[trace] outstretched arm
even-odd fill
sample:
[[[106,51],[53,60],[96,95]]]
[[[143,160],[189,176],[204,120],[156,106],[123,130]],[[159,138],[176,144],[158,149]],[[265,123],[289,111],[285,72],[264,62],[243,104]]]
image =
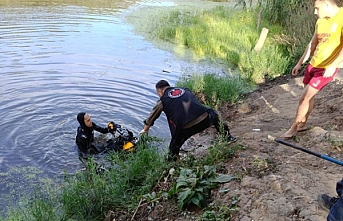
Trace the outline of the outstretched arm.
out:
[[[159,99],[156,104],[153,108],[151,112],[148,117],[144,120],[144,126],[142,130],[139,134],[147,133],[151,126],[153,126],[156,119],[159,117],[163,110],[163,105],[161,101]]]
[[[104,134],[107,133],[109,133],[109,129],[107,127],[105,128],[106,127],[101,127],[97,125],[93,122],[93,128],[94,130]]]

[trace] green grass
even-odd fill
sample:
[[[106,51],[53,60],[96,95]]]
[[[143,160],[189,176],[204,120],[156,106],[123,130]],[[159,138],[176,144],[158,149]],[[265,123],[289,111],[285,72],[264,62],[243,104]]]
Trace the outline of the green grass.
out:
[[[116,154],[111,156],[111,162],[113,166],[105,173],[98,174],[94,170],[94,166],[91,166],[91,171],[81,174],[79,178],[70,183],[63,193],[64,199],[68,200],[63,202],[67,209],[67,213],[71,215],[75,212],[75,207],[78,214],[73,215],[73,218],[79,220],[99,220],[109,210],[115,211],[122,210],[131,211],[138,203],[139,197],[149,192],[158,179],[164,168],[164,159],[156,149],[146,148],[140,148],[134,153],[130,154],[123,159],[120,155]]]
[[[242,79],[246,79],[252,82],[260,82],[267,78],[274,78],[284,74],[289,64],[289,60],[286,48],[275,40],[273,37],[281,32],[281,27],[271,24],[266,20],[261,20],[261,26],[257,29],[257,11],[253,10],[239,10],[235,9],[231,6],[220,6],[208,9],[198,8],[173,8],[167,9],[156,15],[154,20],[150,20],[149,28],[145,26],[145,31],[149,33],[151,39],[158,39],[175,45],[172,49],[175,53],[181,56],[186,56],[187,52],[183,51],[191,50],[192,57],[197,60],[210,58],[214,62],[224,65],[228,70],[234,68],[239,69],[238,73]],[[269,33],[267,39],[262,49],[258,52],[253,49],[259,37],[260,32],[263,27],[269,28]]]
[[[61,220],[67,220],[90,221],[103,220],[108,212],[111,211],[132,214],[132,210],[136,207],[140,199],[144,194],[149,193],[168,164],[164,162],[164,158],[158,150],[154,147],[140,147],[136,152],[127,154],[112,154],[109,160],[111,166],[107,165],[102,171],[100,165],[90,158],[86,163],[86,170],[78,173],[65,179],[65,183],[58,188],[52,188],[48,186],[37,191],[36,195],[29,199],[18,208],[11,210],[3,221],[34,220],[40,221]]]
[[[76,174],[71,176],[67,174],[65,181],[58,185],[47,184],[39,188],[32,197],[23,199],[18,207],[11,210],[5,218],[0,218],[3,221],[16,221],[20,220],[41,221],[96,221],[104,220],[110,211],[114,216],[126,220],[130,219],[141,199],[155,195],[160,197],[169,195],[173,197],[182,199],[181,190],[174,190],[175,185],[165,192],[156,193],[152,192],[153,188],[160,179],[162,174],[170,169],[172,165],[165,161],[165,157],[161,155],[161,151],[152,145],[141,146],[136,152],[126,154],[111,154],[105,166],[91,159],[85,162],[85,170],[81,171]],[[241,147],[237,145],[228,148],[225,139],[219,138],[210,149],[209,154],[198,160],[187,158],[179,162],[179,167],[174,168],[176,169],[174,179],[178,179],[180,175],[179,169],[183,168],[195,171],[202,171],[195,168],[205,168],[208,164],[213,170],[222,169],[222,163],[233,157]],[[210,178],[203,177],[201,182],[197,185],[210,185],[205,188],[213,188],[211,184],[230,181],[228,179],[224,181],[222,175],[217,176]],[[193,203],[197,202],[198,196],[202,199],[199,194],[206,194],[196,187],[198,194],[191,197]],[[186,200],[182,203],[190,203]]]
[[[209,106],[216,107],[223,102],[233,103],[240,99],[242,95],[252,91],[253,87],[250,83],[243,79],[238,76],[226,76],[228,75],[219,76],[212,74],[206,74],[202,75],[198,74],[194,74],[190,76],[184,76],[177,82],[177,86],[181,86],[189,88],[193,92],[198,95],[199,99],[205,104]]]
[[[263,19],[261,23],[261,27],[257,30],[257,13],[253,10],[246,10],[238,11],[230,7],[216,7],[202,8],[186,7],[182,9],[172,7],[146,14],[146,19],[139,17],[143,24],[138,26],[149,34],[150,39],[157,39],[169,43],[178,55],[185,56],[190,49],[193,59],[209,59],[227,68],[229,74],[225,75],[189,73],[189,77],[181,76],[178,86],[185,86],[203,98],[203,102],[208,105],[216,106],[222,102],[233,103],[252,90],[252,83],[260,82],[265,78],[273,78],[284,74],[289,64],[288,52],[283,45],[274,37],[281,33],[280,27],[271,24]],[[109,210],[122,217],[126,215],[130,219],[134,209],[145,194],[149,194],[161,175],[170,165],[165,162],[160,152],[153,147],[145,146],[133,154],[112,154],[108,162],[111,164],[103,171],[99,171],[99,166],[96,162],[91,160],[86,163],[87,170],[68,177],[63,184],[58,186],[48,185],[38,190],[32,198],[23,200],[19,206],[9,212],[4,221],[31,220],[43,221],[50,220],[81,221],[85,220],[90,221],[104,220]],[[226,143],[220,139],[209,150],[209,154],[199,160],[191,159],[182,161],[180,166],[187,168],[193,168],[205,165],[215,165],[217,169],[221,169],[222,163],[233,157],[242,147],[238,145],[231,145],[229,149]],[[264,46],[261,51],[257,52],[253,50],[262,27],[269,28],[269,34]],[[229,216],[230,212],[221,212],[223,216]],[[210,216],[215,210],[209,210],[207,215]]]

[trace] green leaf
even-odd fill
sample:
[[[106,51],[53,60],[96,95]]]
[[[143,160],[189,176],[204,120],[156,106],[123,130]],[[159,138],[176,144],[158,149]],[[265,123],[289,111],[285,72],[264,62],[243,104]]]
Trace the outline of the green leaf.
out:
[[[201,203],[199,199],[194,197],[191,199],[191,202],[200,208],[201,208]]]
[[[231,181],[232,180],[238,178],[234,176],[229,174],[221,174],[217,176],[213,181],[213,182],[222,183],[226,183]]]
[[[177,193],[176,184],[174,183],[172,187],[168,192],[169,197],[171,197],[175,194]]]
[[[188,182],[183,180],[177,180],[176,189],[178,189],[183,186],[187,186],[186,187],[188,186]]]
[[[178,200],[184,202],[184,203],[188,203],[189,199],[194,195],[195,191],[193,191],[189,188],[188,188],[183,191],[179,193]]]
[[[193,191],[189,188],[188,188],[183,191],[179,193],[178,198],[178,209],[181,211],[183,207],[183,205],[189,203],[190,199],[191,199],[195,192]]]
[[[204,194],[198,193],[197,193],[192,197],[191,202],[196,205],[200,208],[202,208],[202,207],[204,203],[205,199],[203,195]]]
[[[204,192],[204,188],[203,187],[199,187],[195,189],[195,191],[203,193],[201,192]]]

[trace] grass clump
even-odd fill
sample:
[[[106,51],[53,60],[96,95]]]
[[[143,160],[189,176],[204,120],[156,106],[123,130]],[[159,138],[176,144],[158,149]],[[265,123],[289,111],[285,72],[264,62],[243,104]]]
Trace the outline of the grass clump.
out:
[[[222,163],[233,157],[240,148],[228,148],[225,139],[218,139],[210,150],[209,154],[199,159],[186,158],[179,162],[177,167],[173,168],[171,164],[167,163],[156,148],[152,147],[138,148],[136,152],[123,154],[111,154],[109,160],[100,164],[91,158],[85,162],[85,169],[72,176],[68,176],[63,185],[49,186],[43,188],[30,199],[17,208],[10,211],[4,221],[30,220],[41,221],[51,220],[62,221],[86,221],[111,220],[115,218],[121,220],[130,220],[135,213],[135,209],[144,200],[153,204],[166,200],[177,201],[178,212],[180,213],[190,206],[194,205],[209,211],[203,218],[210,217],[214,209],[208,209],[211,190],[218,187],[220,183],[225,183],[238,178],[220,167]],[[222,211],[218,209],[221,217],[229,217],[234,210]],[[168,170],[170,171],[164,182],[159,182]],[[162,186],[167,183],[166,188],[160,189],[155,187]],[[221,173],[216,171],[221,169]]]
[[[215,107],[219,105],[222,102],[234,103],[241,98],[243,94],[247,94],[248,92],[252,91],[253,87],[250,83],[243,79],[238,76],[232,77],[226,75],[220,76],[212,74],[206,74],[202,75],[198,74],[194,74],[190,76],[184,76],[177,82],[177,86],[181,86],[189,88],[192,92],[196,94],[201,101],[203,103],[210,106]]]
[[[140,197],[150,191],[157,181],[160,175],[167,165],[161,155],[160,151],[153,147],[141,147],[132,153],[116,153],[112,154],[107,164],[99,164],[91,158],[85,163],[87,169],[65,179],[64,184],[58,188],[51,188],[45,191],[43,190],[30,199],[30,202],[24,204],[17,209],[10,211],[4,221],[21,220],[35,220],[39,221],[52,220],[68,220],[89,221],[104,220],[109,211],[119,216],[123,216],[132,214],[132,210],[138,203]]]
[[[228,68],[231,67],[238,68],[241,78],[254,82],[261,82],[265,77],[270,78],[274,78],[283,74],[287,68],[289,63],[286,49],[280,44],[275,41],[274,36],[281,31],[280,27],[275,25],[271,25],[267,20],[263,20],[263,26],[269,29],[269,35],[261,51],[255,51],[254,47],[259,37],[260,31],[256,26],[258,16],[256,11],[240,11],[231,7],[219,6],[211,9],[196,9],[190,10],[179,8],[175,9],[171,9],[166,13],[162,13],[158,19],[158,23],[152,24],[151,35],[155,36],[159,39],[175,44],[178,51],[181,48],[186,48],[191,50],[194,58],[200,59],[209,58],[224,65]]]
[[[158,151],[154,149],[138,149],[137,152],[131,154],[124,159],[119,155],[112,155],[111,159],[112,165],[109,170],[102,174],[97,174],[94,170],[94,166],[91,166],[92,170],[87,173],[82,173],[80,177],[71,181],[69,187],[65,189],[63,195],[66,200],[64,203],[70,210],[66,212],[71,215],[75,213],[75,206],[79,207],[76,211],[80,211],[79,214],[74,214],[72,218],[79,220],[97,220],[110,210],[114,211],[118,210],[131,211],[138,203],[139,197],[150,191],[154,184],[158,179],[164,168],[163,159]]]

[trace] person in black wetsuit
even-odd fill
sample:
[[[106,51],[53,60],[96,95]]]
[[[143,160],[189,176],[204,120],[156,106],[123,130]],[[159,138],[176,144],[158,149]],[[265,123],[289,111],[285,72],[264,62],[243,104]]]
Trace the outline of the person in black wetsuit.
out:
[[[101,149],[104,149],[104,147],[97,147],[94,143],[94,130],[104,134],[109,133],[115,134],[115,133],[117,126],[114,122],[109,122],[107,128],[104,128],[99,126],[93,122],[92,122],[91,118],[88,113],[82,112],[77,114],[77,120],[79,123],[79,127],[77,128],[76,143],[78,147],[80,157],[87,158],[89,153],[90,154],[95,154],[101,152]]]
[[[218,132],[222,132],[227,138],[228,144],[236,141],[235,137],[231,135],[227,124],[221,121],[218,114],[214,109],[206,107],[200,103],[189,89],[177,87],[171,87],[168,82],[164,80],[161,80],[156,83],[156,92],[160,98],[152,110],[150,114],[144,121],[144,127],[140,133],[141,134],[147,133],[150,127],[154,125],[155,120],[159,117],[162,111],[166,114],[171,134],[171,139],[169,147],[170,153],[170,159],[177,161],[179,157],[179,151],[184,142],[193,135],[200,132],[213,125],[214,125]],[[223,130],[221,130],[221,125],[223,125]]]

